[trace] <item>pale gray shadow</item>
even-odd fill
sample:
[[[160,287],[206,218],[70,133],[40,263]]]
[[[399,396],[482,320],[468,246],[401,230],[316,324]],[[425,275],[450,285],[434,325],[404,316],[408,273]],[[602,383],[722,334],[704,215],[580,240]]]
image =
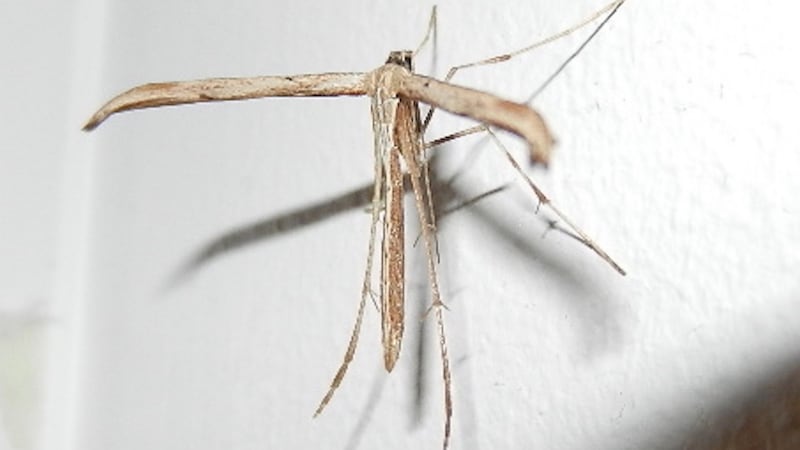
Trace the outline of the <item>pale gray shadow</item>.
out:
[[[351,432],[345,447],[346,450],[354,450],[358,448],[365,432],[371,421],[374,412],[379,402],[386,380],[386,373],[381,365],[373,381],[366,399],[366,404],[362,407],[358,422]]]
[[[720,450],[751,449],[764,449],[779,450],[800,449],[800,351],[765,371],[759,379],[740,381],[724,387],[730,391],[728,397],[718,404],[706,406],[702,416],[698,418],[694,430],[683,441],[674,443],[676,449],[687,450],[713,449]]]
[[[629,448],[661,450],[791,450],[800,448],[800,351],[776,358],[774,363],[768,364],[760,377],[753,379],[750,372],[741,375],[729,374],[719,388],[727,393],[723,400],[710,404],[699,405],[692,400],[672,403],[673,411],[663,413],[664,417],[685,417],[690,419],[679,423],[662,422],[653,423],[649,433],[635,440],[628,440]]]
[[[370,203],[374,186],[370,184],[365,186],[357,188],[306,207],[299,208],[271,217],[242,225],[238,227],[224,232],[206,242],[183,264],[168,279],[164,287],[170,289],[182,283],[188,277],[212,261],[235,251],[278,236],[298,230],[354,209],[365,207]]]
[[[190,276],[212,261],[225,255],[275,237],[293,232],[352,210],[365,208],[371,203],[374,184],[370,183],[308,206],[246,224],[224,232],[206,242],[173,273],[164,284],[164,289],[171,289],[182,283]],[[458,194],[451,191],[448,184],[437,183],[433,179],[432,188],[435,193],[435,202],[445,198],[449,207],[441,214],[448,214],[471,205],[483,199],[502,191],[505,187],[497,187],[478,196],[458,202]],[[406,176],[405,185],[406,192],[410,190],[410,183]]]

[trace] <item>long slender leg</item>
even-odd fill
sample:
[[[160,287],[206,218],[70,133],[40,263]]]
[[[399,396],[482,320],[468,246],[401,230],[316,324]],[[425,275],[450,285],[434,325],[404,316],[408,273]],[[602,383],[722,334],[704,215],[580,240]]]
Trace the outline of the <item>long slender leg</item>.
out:
[[[335,391],[340,385],[354,356],[357,347],[367,296],[371,295],[372,270],[378,224],[381,208],[381,199],[384,188],[384,173],[383,163],[386,131],[380,128],[384,125],[373,119],[374,136],[375,142],[374,175],[375,179],[373,191],[370,231],[367,260],[358,310],[355,322],[344,358],[334,377],[328,390],[324,396],[315,412],[314,417],[318,416],[333,397]],[[373,97],[372,109],[374,118],[377,113],[375,101]]]
[[[427,210],[429,214],[428,218],[431,230],[433,234],[434,240],[436,257],[438,262],[440,261],[439,244],[436,232],[437,228],[436,223],[436,216],[433,201],[433,197],[430,179],[429,164],[429,160],[425,157],[424,150],[423,148],[417,157],[421,164],[422,183],[425,189],[425,198],[427,205]]]
[[[436,319],[444,385],[445,427],[443,448],[447,448],[449,444],[452,416],[452,393],[450,368],[442,309],[444,305],[441,299],[438,277],[436,267],[437,263],[435,229],[431,220],[434,214],[430,201],[426,199],[429,188],[424,185],[428,179],[427,174],[423,173],[427,168],[422,159],[424,153],[420,128],[417,102],[406,100],[400,100],[397,111],[397,126],[395,130],[395,140],[403,156],[410,178],[426,252],[427,268],[432,300],[429,310],[434,312]]]
[[[621,275],[626,275],[626,271],[601,248],[584,232],[552,203],[550,199],[544,193],[523,170],[519,164],[505,147],[492,130],[487,128],[487,131],[499,149],[503,152],[514,169],[520,174],[537,197],[540,205],[545,205],[564,222],[577,234],[576,238],[582,243],[593,251],[604,260]]]
[[[442,374],[445,385],[445,411],[446,417],[443,449],[448,447],[450,434],[452,414],[452,401],[451,376],[442,309],[444,305],[441,299],[436,268],[437,264],[435,230],[429,218],[433,216],[433,211],[429,209],[429,203],[425,201],[426,191],[423,183],[427,176],[422,173],[425,167],[415,160],[410,161],[406,160],[408,166],[423,238],[425,244],[428,275],[431,288],[432,300],[429,310],[434,312],[436,320],[442,366]]]
[[[425,143],[425,149],[430,149],[450,141],[454,140],[473,134],[481,133],[487,131],[488,127],[485,125],[481,124],[458,131]]]
[[[335,391],[340,385],[354,356],[357,346],[360,333],[367,296],[369,296],[371,291],[371,275],[375,246],[377,227],[380,211],[380,200],[382,185],[382,169],[380,165],[380,160],[376,160],[375,177],[375,183],[373,193],[371,218],[370,235],[368,249],[367,261],[359,304],[355,322],[344,358],[333,379],[329,388],[314,413],[314,417],[318,416],[330,401]]]
[[[626,0],[615,0],[578,23],[560,32],[554,34],[532,44],[517,50],[504,54],[471,63],[459,65],[450,69],[444,81],[449,81],[455,74],[458,71],[466,68],[501,63],[509,60],[514,57],[528,52],[564,37],[578,30],[591,23],[611,10],[610,17],[622,4]]]
[[[434,52],[436,52],[438,24],[437,15],[437,8],[435,4],[432,9],[427,31],[423,39],[412,54],[412,60],[414,59],[429,40],[433,40]],[[434,212],[432,191],[430,183],[427,158],[424,158],[424,149],[422,149],[419,157],[423,164],[422,173],[424,177],[424,183],[426,191],[426,200],[428,205],[428,209],[431,213],[429,218],[431,226],[435,231],[436,227],[436,218]],[[416,125],[420,124],[418,107],[413,113],[417,116],[414,121]],[[439,260],[438,239],[435,240],[436,246],[437,261]],[[424,134],[424,129],[420,129],[420,134]],[[429,111],[433,109],[432,106]],[[434,237],[436,236],[434,231]]]
[[[460,70],[473,67],[496,64],[504,62],[524,53],[526,53],[570,34],[578,30],[591,23],[606,13],[611,11],[606,20],[612,16],[625,0],[615,0],[603,8],[592,14],[581,21],[565,30],[559,32],[539,41],[515,51],[474,62],[460,65],[452,67],[443,81],[447,82],[451,80],[456,73]],[[423,121],[423,130],[426,129],[436,108],[431,108]],[[563,70],[562,66],[558,71]]]
[[[431,16],[429,22],[428,29],[425,36],[412,55],[414,59],[424,46],[429,40],[433,40],[434,52],[436,51],[437,35],[438,28],[437,9],[435,4],[432,9]],[[432,195],[428,173],[428,160],[424,158],[422,159],[424,166],[422,171],[425,176],[426,194],[429,210],[433,212]],[[435,214],[432,214],[430,218],[433,226],[435,230]],[[421,129],[419,133],[424,134],[424,129]],[[415,121],[420,124],[419,118]],[[437,243],[437,256],[438,254],[438,241]],[[424,155],[419,156],[424,157]]]
[[[434,42],[434,47],[437,40],[437,32],[438,28],[437,23],[437,8],[435,4],[432,9],[427,30],[425,36],[417,47],[412,54],[412,58],[416,56],[431,38]]]
[[[426,193],[424,182],[428,177],[422,173],[426,168],[417,161],[410,162],[406,160],[409,169],[415,201],[426,251],[427,267],[432,297],[432,301],[429,310],[435,314],[442,366],[442,374],[444,382],[445,406],[445,412],[446,416],[443,449],[448,447],[450,434],[452,414],[452,395],[450,366],[447,348],[445,329],[442,310],[444,304],[441,299],[436,268],[437,260],[435,230],[429,218],[434,215],[425,199]]]
[[[512,166],[532,190],[536,196],[540,205],[544,205],[548,208],[574,231],[578,240],[593,251],[608,263],[621,275],[627,275],[623,268],[600,247],[580,228],[559,209],[534,182],[524,171],[519,164],[502,143],[490,127],[483,125],[478,125],[437,139],[425,144],[425,149],[430,149],[443,143],[469,135],[484,132],[488,133],[497,146],[505,155]]]

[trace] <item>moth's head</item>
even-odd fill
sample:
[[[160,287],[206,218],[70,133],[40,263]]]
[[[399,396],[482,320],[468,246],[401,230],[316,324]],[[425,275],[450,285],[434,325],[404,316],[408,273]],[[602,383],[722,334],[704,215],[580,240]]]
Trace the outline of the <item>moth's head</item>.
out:
[[[408,50],[403,50],[399,51],[394,51],[390,52],[389,56],[386,61],[386,64],[395,64],[405,68],[412,72],[413,72],[413,52]]]

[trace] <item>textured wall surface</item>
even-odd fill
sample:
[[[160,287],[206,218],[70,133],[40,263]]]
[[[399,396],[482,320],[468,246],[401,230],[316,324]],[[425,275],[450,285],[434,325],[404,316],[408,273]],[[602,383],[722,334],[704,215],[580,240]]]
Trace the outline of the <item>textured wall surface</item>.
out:
[[[88,136],[78,129],[90,113],[111,95],[144,82],[210,77],[370,70],[383,62],[389,50],[415,47],[425,31],[431,4],[347,0],[331,2],[83,1],[2,6],[5,63],[0,179],[0,444],[20,449],[275,448],[437,448],[442,437],[442,389],[433,322],[421,319],[429,300],[422,248],[408,244],[408,318],[403,354],[392,375],[382,372],[378,313],[369,306],[358,353],[342,386],[321,418],[310,417],[342,358],[356,310],[366,257],[369,217],[352,191],[370,186],[373,165],[368,99],[277,99],[167,108],[119,115]],[[551,168],[528,170],[553,200],[629,271],[624,278],[566,234],[548,230],[547,220],[491,141],[474,136],[440,147],[435,165],[442,205],[509,183],[510,189],[440,219],[441,280],[454,383],[453,448],[680,449],[731,409],[799,365],[800,239],[800,154],[794,115],[800,96],[795,6],[790,2],[675,2],[630,0],[582,54],[534,101],[559,139]],[[448,67],[519,48],[570,25],[604,4],[600,1],[444,1],[439,1],[439,29],[435,60],[428,49],[418,58],[418,71],[442,77]],[[521,101],[534,91],[587,36],[589,29],[510,62],[457,74],[455,82]],[[436,113],[428,139],[471,125],[469,121]],[[524,149],[513,136],[500,136],[518,157]],[[409,241],[417,229],[409,200]]]

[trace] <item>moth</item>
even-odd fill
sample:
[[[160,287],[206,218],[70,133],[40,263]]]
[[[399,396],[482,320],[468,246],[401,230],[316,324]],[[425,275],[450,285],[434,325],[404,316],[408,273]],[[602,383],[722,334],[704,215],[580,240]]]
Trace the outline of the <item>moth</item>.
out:
[[[236,78],[213,78],[188,81],[150,83],[133,88],[111,99],[92,116],[83,128],[87,131],[93,130],[110,116],[122,111],[181,104],[274,97],[365,96],[370,97],[374,145],[374,179],[367,263],[354,325],[344,357],[314,415],[320,415],[343,380],[356,351],[367,299],[373,296],[372,281],[373,259],[378,233],[378,223],[382,224],[380,285],[377,302],[381,315],[384,368],[391,373],[400,355],[404,328],[405,246],[404,177],[410,180],[426,255],[428,276],[432,300],[427,312],[435,317],[442,368],[445,414],[443,448],[448,448],[451,432],[452,406],[451,379],[443,313],[444,304],[441,297],[437,272],[436,228],[426,154],[429,149],[444,142],[472,133],[485,132],[494,138],[493,128],[504,129],[526,140],[532,163],[547,165],[550,161],[554,140],[541,114],[527,105],[503,99],[491,94],[449,83],[458,70],[474,66],[499,63],[571,33],[605,15],[595,34],[625,1],[616,0],[571,28],[515,52],[452,68],[443,81],[413,73],[413,58],[417,51],[392,51],[383,65],[369,72],[330,73]],[[480,125],[426,143],[422,136],[436,108],[473,119]],[[621,274],[626,272],[551,203],[545,195],[525,174],[513,157],[506,151],[511,164],[525,179],[541,205],[546,205],[577,234],[578,239],[604,259]],[[427,35],[420,47],[427,41],[435,25],[436,11],[434,7]],[[421,119],[419,102],[431,107],[425,119]]]

